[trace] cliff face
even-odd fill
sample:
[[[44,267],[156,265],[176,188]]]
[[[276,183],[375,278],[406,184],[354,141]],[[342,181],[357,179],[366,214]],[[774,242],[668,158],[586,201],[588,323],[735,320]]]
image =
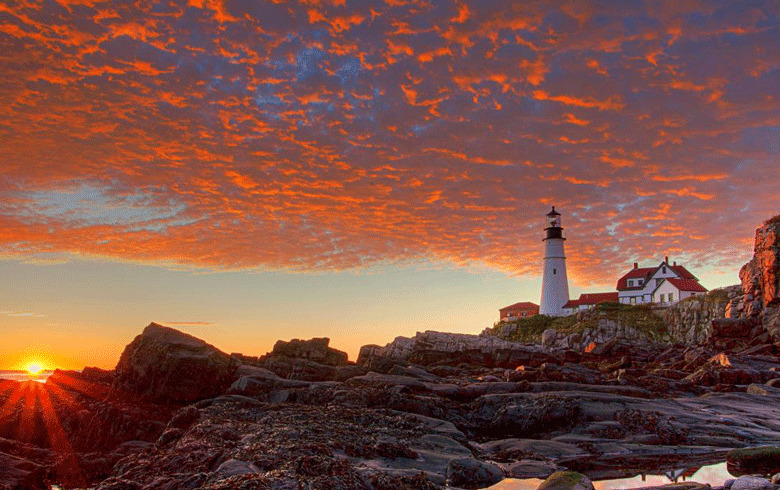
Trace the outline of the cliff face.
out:
[[[663,314],[664,321],[668,329],[671,340],[685,344],[705,343],[710,339],[712,321],[724,318],[728,307],[734,301],[742,298],[742,289],[740,285],[735,285],[724,288],[713,290],[706,294],[689,298],[672,305]]]
[[[780,327],[780,216],[776,216],[756,230],[754,245],[754,254],[753,259],[742,267],[739,274],[741,280],[742,296],[731,301],[727,307],[725,314],[727,318],[744,318],[757,319],[767,331]]]

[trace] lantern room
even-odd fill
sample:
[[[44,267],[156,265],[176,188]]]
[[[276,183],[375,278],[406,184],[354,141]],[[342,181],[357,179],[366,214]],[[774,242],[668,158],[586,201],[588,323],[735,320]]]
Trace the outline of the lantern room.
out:
[[[561,214],[557,212],[553,206],[551,211],[546,216],[545,227],[546,235],[544,240],[553,239],[558,239],[565,240],[562,235],[561,218]]]
[[[561,226],[561,214],[556,211],[554,205],[551,211],[546,216],[546,224],[545,229],[557,227],[560,228]]]

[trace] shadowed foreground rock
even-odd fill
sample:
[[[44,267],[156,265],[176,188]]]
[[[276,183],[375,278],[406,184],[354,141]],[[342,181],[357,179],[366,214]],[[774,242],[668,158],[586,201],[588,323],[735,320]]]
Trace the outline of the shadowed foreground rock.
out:
[[[147,397],[152,400],[164,403],[187,403],[222,394],[233,381],[233,375],[240,362],[201,340],[181,332],[152,322],[148,327],[125,348],[116,367],[116,380],[113,388],[121,393],[131,393]]]
[[[734,449],[728,452],[726,459],[730,472],[737,475],[754,474],[760,473],[761,474],[773,475],[780,472],[780,447],[770,446],[762,446],[758,447]]]

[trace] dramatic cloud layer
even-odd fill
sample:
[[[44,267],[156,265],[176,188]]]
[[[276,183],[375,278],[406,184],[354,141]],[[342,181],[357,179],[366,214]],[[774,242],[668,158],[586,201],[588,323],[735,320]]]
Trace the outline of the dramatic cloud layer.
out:
[[[629,262],[667,255],[701,265],[732,267],[744,262],[754,227],[778,211],[778,155],[780,151],[780,4],[776,2],[512,2],[318,1],[191,0],[187,3],[136,1],[63,0],[44,2],[9,0],[0,7],[0,254],[47,260],[78,254],[211,268],[276,268],[298,270],[336,270],[424,259],[486,265],[517,274],[538,274],[542,217],[553,203],[564,215],[572,274],[583,282],[622,271]]]

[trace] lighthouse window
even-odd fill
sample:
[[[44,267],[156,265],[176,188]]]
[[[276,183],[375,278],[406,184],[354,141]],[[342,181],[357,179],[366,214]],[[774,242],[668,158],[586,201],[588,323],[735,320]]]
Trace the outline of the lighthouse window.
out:
[[[557,271],[554,267],[553,272],[554,275],[557,274]]]

